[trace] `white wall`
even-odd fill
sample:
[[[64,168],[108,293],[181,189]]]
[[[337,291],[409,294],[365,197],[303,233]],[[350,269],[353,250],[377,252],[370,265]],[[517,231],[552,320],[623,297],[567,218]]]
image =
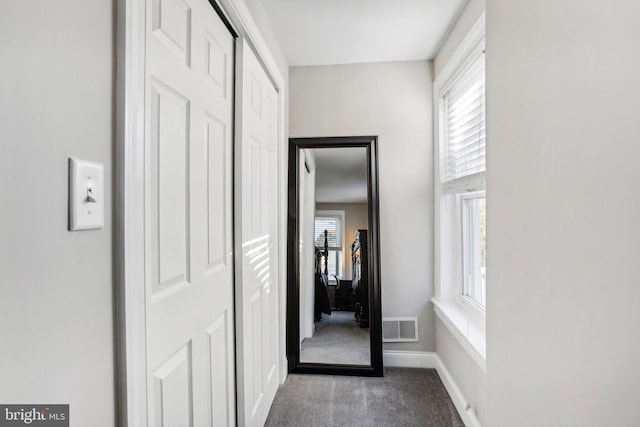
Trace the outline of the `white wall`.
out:
[[[487,399],[486,374],[440,319],[436,319],[436,341],[435,345],[436,351],[447,368],[466,399],[471,404],[471,409],[480,423],[486,427],[487,405]],[[470,0],[444,42],[440,50],[434,59],[434,79],[438,77],[443,69],[447,64],[456,50],[483,13],[485,8],[485,0]]]
[[[1,344],[0,399],[1,403],[70,403],[71,425],[115,426],[114,345],[114,313],[112,271],[112,172],[114,82],[114,2],[110,0],[27,1],[4,1],[0,7],[0,94],[0,280],[0,340]],[[105,165],[106,197],[105,228],[99,231],[67,232],[68,156],[100,162]]]
[[[487,364],[489,399],[489,426],[563,426],[640,426],[638,399],[640,395],[640,289],[637,271],[640,260],[640,166],[640,133],[638,129],[640,86],[639,24],[640,4],[629,0],[594,2],[581,0],[522,2],[487,0],[487,197],[488,233]]]
[[[385,349],[434,350],[434,314],[429,299],[432,295],[433,267],[433,185],[431,84],[432,80],[431,62],[426,61],[380,63],[311,67],[291,67],[290,72],[290,133],[292,137],[346,136],[377,135],[379,147],[379,172],[382,317],[419,316],[420,343],[385,344]]]
[[[355,239],[355,232],[359,229],[368,229],[368,215],[367,204],[361,203],[319,203],[315,206],[318,211],[327,210],[343,210],[345,213],[345,220],[344,229],[345,240],[343,243],[343,251],[344,269],[342,277],[345,279],[352,279],[352,270],[351,245]]]

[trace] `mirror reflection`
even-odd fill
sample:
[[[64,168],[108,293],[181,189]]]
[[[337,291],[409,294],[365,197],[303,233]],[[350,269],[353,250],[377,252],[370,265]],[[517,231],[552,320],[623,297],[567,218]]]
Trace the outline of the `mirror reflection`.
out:
[[[371,365],[369,321],[369,305],[368,214],[369,210],[368,187],[367,150],[364,146],[302,149],[299,154],[299,204],[298,208],[299,246],[299,290],[300,362],[351,365]]]

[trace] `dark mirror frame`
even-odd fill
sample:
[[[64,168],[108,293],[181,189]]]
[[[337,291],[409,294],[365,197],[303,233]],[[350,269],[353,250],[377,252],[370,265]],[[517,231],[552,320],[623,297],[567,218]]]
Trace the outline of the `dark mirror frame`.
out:
[[[379,206],[377,150],[377,136],[350,137],[289,138],[288,201],[287,270],[287,353],[289,373],[305,373],[368,376],[383,376],[381,299],[379,249]],[[369,267],[370,347],[371,365],[328,364],[322,363],[304,363],[300,362],[299,339],[300,334],[299,317],[299,262],[298,243],[299,239],[298,220],[299,190],[298,182],[299,170],[299,152],[303,149],[326,148],[339,148],[342,147],[366,147],[368,167],[368,201]]]

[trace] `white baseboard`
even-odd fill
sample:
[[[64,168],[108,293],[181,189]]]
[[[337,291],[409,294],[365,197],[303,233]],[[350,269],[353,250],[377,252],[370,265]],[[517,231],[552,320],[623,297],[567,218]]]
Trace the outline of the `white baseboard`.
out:
[[[384,366],[395,367],[404,367],[419,368],[436,369],[436,359],[437,355],[433,352],[416,351],[383,350],[383,362]]]
[[[436,352],[414,351],[383,350],[383,360],[384,366],[391,367],[408,367],[417,368],[436,369],[439,376],[466,427],[482,427],[474,412],[466,409],[468,401],[465,397],[448,370]]]
[[[436,363],[437,365],[436,369],[440,378],[448,392],[456,408],[466,427],[482,427],[473,410],[467,409],[468,399],[463,394],[459,387],[439,356],[435,354]]]

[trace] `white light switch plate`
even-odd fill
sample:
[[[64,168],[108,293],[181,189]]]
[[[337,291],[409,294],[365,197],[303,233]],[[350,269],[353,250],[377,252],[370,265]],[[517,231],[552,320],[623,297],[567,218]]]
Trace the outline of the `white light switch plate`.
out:
[[[69,163],[69,227],[70,231],[81,230],[100,229],[104,227],[104,210],[105,206],[104,193],[104,165],[88,161],[70,158]]]

